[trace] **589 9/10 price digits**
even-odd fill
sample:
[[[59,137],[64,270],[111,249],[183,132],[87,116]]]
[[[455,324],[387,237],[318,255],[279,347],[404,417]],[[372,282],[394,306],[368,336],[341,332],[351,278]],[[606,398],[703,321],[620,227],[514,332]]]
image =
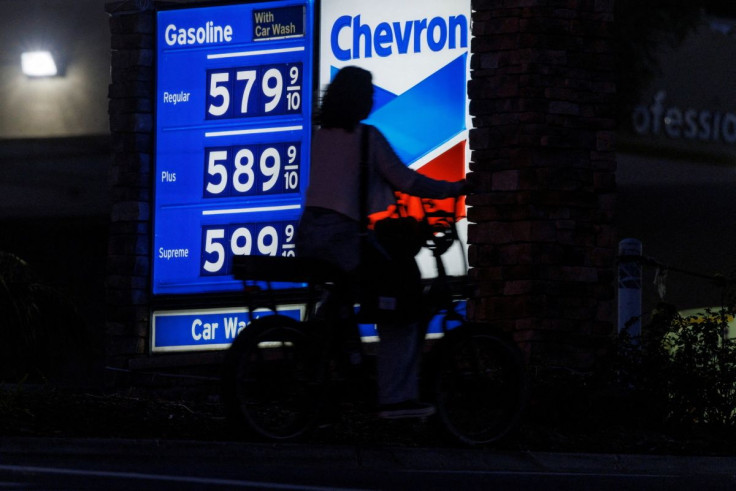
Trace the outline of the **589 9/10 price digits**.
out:
[[[224,275],[229,273],[232,256],[242,255],[295,256],[295,240],[296,222],[271,222],[267,224],[243,224],[223,226],[202,227],[202,248],[200,272],[202,276]]]
[[[206,76],[206,104],[205,117],[209,120],[290,114],[302,112],[302,63],[284,64],[208,70]]]
[[[213,198],[233,196],[245,196],[299,192],[301,149],[300,142],[260,145],[242,145],[227,147],[205,148],[205,166],[203,194],[205,198]]]

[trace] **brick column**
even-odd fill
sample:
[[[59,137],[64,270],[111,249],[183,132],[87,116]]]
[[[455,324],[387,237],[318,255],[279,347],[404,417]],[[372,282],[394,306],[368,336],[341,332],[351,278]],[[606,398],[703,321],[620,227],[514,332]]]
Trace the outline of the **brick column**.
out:
[[[469,198],[470,277],[480,281],[478,296],[469,304],[469,315],[476,321],[494,323],[511,332],[525,348],[533,366],[559,366],[583,371],[592,367],[601,339],[613,330],[615,237],[613,222],[615,184],[613,55],[611,41],[613,0],[473,0],[472,80],[468,83],[474,127],[470,134],[471,168],[485,192]]]
[[[136,7],[136,3],[107,4],[112,38],[112,82],[109,89],[109,112],[114,154],[110,177],[111,200],[112,204],[106,287],[107,311],[106,332],[108,363],[114,366],[127,366],[127,360],[145,352],[149,326],[150,259],[151,227],[150,220],[153,137],[152,133],[154,84],[153,47],[154,16],[151,10]],[[136,2],[143,5],[147,2]]]

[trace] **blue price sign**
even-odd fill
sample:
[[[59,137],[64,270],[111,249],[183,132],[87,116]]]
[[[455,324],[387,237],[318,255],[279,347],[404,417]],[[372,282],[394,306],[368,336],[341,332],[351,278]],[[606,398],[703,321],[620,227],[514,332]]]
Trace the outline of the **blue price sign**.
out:
[[[236,291],[242,286],[228,274],[232,256],[240,254],[293,255],[294,229],[303,207],[309,167],[311,129],[313,45],[313,0],[279,1],[158,11],[157,20],[156,150],[155,154],[153,280],[153,294],[181,294]]]

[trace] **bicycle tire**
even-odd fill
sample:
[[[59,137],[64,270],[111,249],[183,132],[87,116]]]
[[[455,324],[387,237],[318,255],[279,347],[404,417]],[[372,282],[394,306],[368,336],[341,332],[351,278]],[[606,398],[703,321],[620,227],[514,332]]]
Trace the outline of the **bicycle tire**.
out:
[[[527,400],[527,379],[522,353],[516,345],[487,326],[465,324],[448,332],[440,346],[439,363],[435,381],[435,400],[438,418],[445,429],[453,439],[467,445],[479,445],[496,443],[509,435],[519,424]]]
[[[298,321],[282,315],[273,315],[257,319],[244,329],[231,346],[225,356],[223,378],[223,396],[226,412],[230,420],[249,429],[256,435],[271,440],[291,440],[302,436],[314,427],[320,413],[324,386],[317,378],[318,353],[314,348],[313,339]]]

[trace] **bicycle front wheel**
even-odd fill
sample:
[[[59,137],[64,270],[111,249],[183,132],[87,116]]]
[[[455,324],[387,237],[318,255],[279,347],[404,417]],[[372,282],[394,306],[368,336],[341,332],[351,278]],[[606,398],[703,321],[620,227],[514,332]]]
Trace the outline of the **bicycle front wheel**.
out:
[[[223,396],[228,416],[238,424],[244,423],[257,435],[272,440],[289,440],[301,436],[313,427],[319,415],[323,392],[323,385],[317,378],[319,358],[312,339],[304,329],[304,325],[290,318],[278,315],[259,318],[251,323],[235,340],[225,357],[223,380]]]
[[[450,435],[464,444],[477,445],[498,442],[515,429],[519,422],[526,402],[527,382],[522,354],[516,345],[484,326],[467,324],[451,330],[442,341],[436,384],[436,402],[438,417]]]

